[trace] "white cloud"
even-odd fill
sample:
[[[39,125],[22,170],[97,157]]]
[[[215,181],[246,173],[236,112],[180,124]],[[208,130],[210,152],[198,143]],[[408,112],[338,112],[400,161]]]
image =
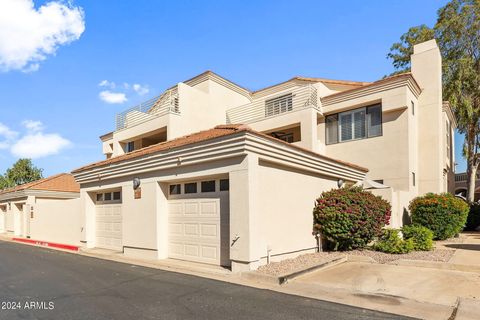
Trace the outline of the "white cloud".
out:
[[[79,39],[85,28],[84,14],[82,8],[73,6],[70,1],[55,0],[46,3],[36,9],[32,0],[0,0],[0,71],[20,70],[26,72],[36,71],[39,67],[39,63],[55,53],[58,47]]]
[[[35,132],[42,131],[44,128],[43,123],[40,121],[28,120],[26,120],[22,122],[22,124],[27,130],[31,132]]]
[[[12,141],[17,137],[18,133],[12,130],[7,126],[1,123],[0,124],[0,150],[8,149],[10,146]]]
[[[1,123],[0,124],[0,137],[2,137],[6,139],[11,139],[15,138],[18,134],[18,133],[12,130],[7,126]]]
[[[102,80],[98,85],[98,86],[103,87],[107,87],[113,89],[117,86],[116,85],[114,82],[111,82],[107,80]]]
[[[148,93],[149,91],[148,87],[147,86],[143,86],[139,84],[133,84],[133,90],[139,94],[140,95],[144,95]]]
[[[40,132],[29,134],[24,136],[13,144],[11,148],[11,153],[15,156],[23,158],[33,158],[31,159],[39,158],[59,153],[63,149],[71,145],[70,141],[62,137],[58,134],[47,134]]]
[[[127,98],[125,93],[115,92],[113,92],[106,90],[99,93],[99,95],[100,99],[105,102],[111,104],[118,104],[123,103],[127,101]]]

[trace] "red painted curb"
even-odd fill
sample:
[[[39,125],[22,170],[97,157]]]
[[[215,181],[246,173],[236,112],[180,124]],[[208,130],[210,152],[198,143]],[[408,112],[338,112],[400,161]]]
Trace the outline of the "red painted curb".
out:
[[[74,251],[79,251],[79,247],[78,246],[63,244],[55,243],[44,241],[30,239],[22,238],[12,238],[13,241],[15,241],[33,244],[41,246],[56,248]]]

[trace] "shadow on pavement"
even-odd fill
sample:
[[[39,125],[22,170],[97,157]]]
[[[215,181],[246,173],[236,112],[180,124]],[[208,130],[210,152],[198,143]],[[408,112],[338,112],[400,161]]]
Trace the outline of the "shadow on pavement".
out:
[[[457,249],[470,250],[476,251],[480,251],[480,244],[446,244],[445,247]]]

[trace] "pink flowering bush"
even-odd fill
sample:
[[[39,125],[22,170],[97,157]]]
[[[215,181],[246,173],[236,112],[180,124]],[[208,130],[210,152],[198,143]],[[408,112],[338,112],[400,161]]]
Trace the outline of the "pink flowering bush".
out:
[[[316,200],[316,204],[313,211],[314,223],[314,233],[320,233],[325,240],[327,245],[327,249],[334,250],[350,250],[364,247],[376,237],[379,237],[382,233],[382,228],[389,222],[391,214],[391,207],[389,203],[378,196],[357,187],[334,189],[322,193],[320,197]]]

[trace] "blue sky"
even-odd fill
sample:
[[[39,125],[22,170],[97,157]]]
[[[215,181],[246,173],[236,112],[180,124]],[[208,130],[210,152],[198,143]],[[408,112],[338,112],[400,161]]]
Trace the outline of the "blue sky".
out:
[[[157,1],[75,0],[69,9],[73,10],[66,23],[76,22],[75,28],[58,22],[58,28],[66,28],[70,38],[60,43],[48,53],[44,53],[42,62],[28,61],[22,66],[22,55],[16,51],[8,57],[9,68],[0,68],[0,124],[0,133],[5,141],[0,136],[0,172],[4,172],[20,155],[33,154],[35,164],[44,169],[46,175],[69,171],[87,163],[103,159],[99,136],[114,129],[114,114],[156,95],[174,84],[209,69],[249,89],[256,89],[283,81],[296,75],[365,81],[372,81],[392,72],[393,68],[386,56],[391,45],[411,26],[422,24],[433,25],[437,9],[447,1],[294,1]],[[40,47],[45,39],[30,39],[29,33],[24,36],[11,35],[18,41],[30,41]],[[53,1],[35,1],[32,10],[37,10]],[[458,171],[465,168],[463,157],[457,152]],[[115,102],[128,101],[112,104],[101,100],[99,95],[103,90],[105,99]],[[460,150],[462,139],[456,136],[456,147]],[[24,50],[18,43],[12,43],[13,49]],[[32,0],[14,0],[28,3]]]

